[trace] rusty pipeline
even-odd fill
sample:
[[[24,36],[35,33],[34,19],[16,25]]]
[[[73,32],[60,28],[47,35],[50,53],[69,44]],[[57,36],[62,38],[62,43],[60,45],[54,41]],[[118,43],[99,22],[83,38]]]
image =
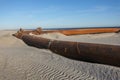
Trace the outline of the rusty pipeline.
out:
[[[52,51],[57,54],[61,55],[65,57],[74,59],[79,60],[90,62],[97,63],[106,64],[110,65],[119,66],[120,68],[120,46],[118,45],[113,45],[99,44],[89,43],[75,42],[65,41],[53,40],[39,37],[33,36],[27,34],[23,34],[21,39],[27,44],[27,45],[32,46],[43,49],[48,49]]]
[[[120,28],[90,28],[86,29],[88,28],[82,29],[77,29],[63,30],[42,30],[42,28],[38,27],[40,28],[38,28],[34,30],[26,30],[26,31],[22,29],[21,29],[15,34],[13,35],[18,35],[19,32],[20,33],[24,34],[22,33],[27,34],[31,33],[37,35],[38,35],[46,33],[52,33],[56,32],[61,33],[68,36],[71,35],[85,34],[89,34],[100,33],[109,33],[113,32],[117,33],[120,32]],[[20,35],[21,34],[19,34],[19,35]]]

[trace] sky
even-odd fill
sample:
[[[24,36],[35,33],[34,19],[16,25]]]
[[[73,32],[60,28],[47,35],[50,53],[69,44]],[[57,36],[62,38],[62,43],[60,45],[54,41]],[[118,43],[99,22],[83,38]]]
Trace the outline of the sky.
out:
[[[21,27],[21,28],[32,29],[39,27],[46,28],[67,28],[72,27],[70,28],[81,27],[107,27],[120,26],[120,0],[0,0],[0,29],[17,29]]]

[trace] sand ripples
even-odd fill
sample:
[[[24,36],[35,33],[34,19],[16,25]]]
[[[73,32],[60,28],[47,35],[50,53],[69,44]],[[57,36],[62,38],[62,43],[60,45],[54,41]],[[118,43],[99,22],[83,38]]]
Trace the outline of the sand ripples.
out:
[[[27,46],[23,43],[18,43],[21,41],[17,39],[14,39],[13,41],[13,37],[7,33],[7,38],[5,34],[2,34],[5,36],[0,35],[0,37],[5,38],[5,39],[9,38],[12,44],[8,44],[9,43],[9,39],[8,42],[1,41],[4,42],[1,44],[0,42],[0,80],[119,80],[120,78],[120,68],[111,66],[96,64],[83,62],[81,61],[77,61],[69,59],[66,58],[53,53],[51,51],[47,50],[39,49],[32,47]],[[2,44],[6,44],[8,45],[4,46],[3,48]]]

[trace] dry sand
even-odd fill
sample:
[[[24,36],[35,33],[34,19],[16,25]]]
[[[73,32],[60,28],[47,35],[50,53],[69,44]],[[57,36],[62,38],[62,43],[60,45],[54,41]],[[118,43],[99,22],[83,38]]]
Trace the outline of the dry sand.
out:
[[[94,63],[89,63],[81,61],[78,61],[66,58],[59,55],[55,54],[48,50],[43,49],[39,49],[32,47],[28,46],[23,42],[20,40],[12,36],[11,34],[17,32],[15,31],[0,31],[0,80],[120,80],[120,68],[118,67]],[[65,40],[73,41],[84,42],[100,43],[107,44],[120,45],[120,33],[116,34],[117,33],[111,33],[97,34],[77,35],[71,36],[67,36],[57,33],[53,33],[49,34],[45,34],[41,35],[40,36],[52,39]]]

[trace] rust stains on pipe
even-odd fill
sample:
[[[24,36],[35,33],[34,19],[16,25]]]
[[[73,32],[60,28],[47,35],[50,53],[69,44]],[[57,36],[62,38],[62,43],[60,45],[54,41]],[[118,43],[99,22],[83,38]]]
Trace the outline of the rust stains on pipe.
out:
[[[118,66],[120,67],[120,46],[116,45],[112,45],[98,44],[89,43],[73,42],[66,41],[52,40],[48,39],[39,37],[31,36],[32,35],[23,34],[21,39],[27,44],[30,46],[35,46],[33,47],[48,49],[52,51],[57,54],[70,58],[78,60],[81,60],[89,62],[93,62],[98,63],[111,65]]]
[[[58,31],[61,33],[65,35],[70,35],[83,34],[88,34],[101,33],[107,33],[116,32],[120,32],[120,28],[92,28],[90,29],[78,29],[68,30],[64,30]]]
[[[31,33],[37,35],[43,34],[46,33],[51,33],[58,32],[68,36],[71,35],[85,34],[89,34],[98,33],[106,33],[117,32],[115,33],[120,32],[120,28],[96,28],[82,29],[77,29],[63,30],[42,30],[42,28],[38,28],[35,30],[27,30],[25,31],[22,29],[19,30],[18,33],[17,33],[13,35],[18,35],[19,32],[21,32],[25,34],[27,34]]]
[[[49,33],[58,32],[68,36],[71,35],[85,34],[89,34],[100,33],[106,33],[117,32],[115,33],[120,32],[120,28],[91,28],[87,29],[77,29],[63,30],[46,30],[48,31],[42,30],[41,34],[45,33]]]

